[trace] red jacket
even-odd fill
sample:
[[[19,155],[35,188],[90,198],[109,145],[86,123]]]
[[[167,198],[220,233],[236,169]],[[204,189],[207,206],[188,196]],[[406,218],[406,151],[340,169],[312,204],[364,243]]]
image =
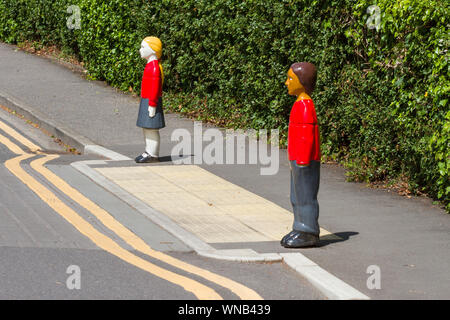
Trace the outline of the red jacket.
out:
[[[143,77],[141,85],[141,98],[149,98],[149,106],[156,107],[158,102],[159,98],[162,94],[162,82],[161,71],[159,65],[159,60],[153,60],[147,64],[144,70]]]
[[[291,110],[289,123],[288,136],[288,150],[289,160],[296,160],[297,164],[304,165],[308,165],[312,159],[320,162],[321,153],[320,152],[320,141],[319,130],[316,113],[313,101],[310,99],[303,99],[295,102]]]

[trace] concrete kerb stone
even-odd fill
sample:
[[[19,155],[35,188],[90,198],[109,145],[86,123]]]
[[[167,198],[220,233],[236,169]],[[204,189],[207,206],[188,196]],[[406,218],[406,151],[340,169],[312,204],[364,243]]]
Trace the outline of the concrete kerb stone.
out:
[[[107,158],[111,159],[111,161],[121,161],[132,160],[132,159],[121,154],[101,146],[97,145],[86,145],[84,148],[84,153],[87,154],[91,154],[100,155]]]
[[[300,253],[280,253],[285,263],[304,277],[315,287],[323,293],[328,299],[335,300],[370,300],[370,298],[349,285],[325,270],[309,259]]]
[[[260,254],[251,249],[218,250],[212,247],[194,235],[179,226],[166,216],[158,212],[92,169],[90,165],[105,164],[110,161],[132,160],[130,158],[98,145],[89,139],[50,119],[4,91],[0,90],[0,103],[22,115],[59,139],[64,143],[73,147],[85,154],[92,154],[111,159],[112,160],[101,160],[81,161],[72,163],[73,167],[96,182],[139,211],[155,223],[184,242],[188,246],[201,256],[223,260],[241,262],[283,262],[303,276],[329,299],[360,299],[364,300],[371,299],[318,266],[300,253],[292,253],[282,254],[274,253]]]

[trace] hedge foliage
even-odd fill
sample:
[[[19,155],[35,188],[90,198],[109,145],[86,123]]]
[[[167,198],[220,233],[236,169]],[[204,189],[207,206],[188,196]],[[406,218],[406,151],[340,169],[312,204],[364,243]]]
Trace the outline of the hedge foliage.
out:
[[[320,120],[323,155],[347,164],[352,179],[366,181],[406,178],[411,190],[424,192],[444,203],[449,211],[450,132],[448,47],[449,43],[449,2],[445,0],[246,0],[30,0],[0,0],[0,39],[10,43],[32,40],[44,45],[57,44],[64,52],[75,55],[86,64],[91,78],[102,79],[124,90],[131,88],[139,90],[143,66],[138,53],[140,42],[146,35],[158,35],[164,43],[163,59],[166,97],[173,110],[196,114],[199,119],[213,121],[228,126],[262,128],[279,128],[286,138],[289,111],[293,101],[287,94],[284,85],[286,72],[292,62],[309,60],[319,68],[317,88],[313,95]],[[81,30],[69,30],[66,25],[68,5],[78,5],[81,9]],[[380,7],[380,26],[374,29],[367,27],[374,13],[366,11],[371,4]]]

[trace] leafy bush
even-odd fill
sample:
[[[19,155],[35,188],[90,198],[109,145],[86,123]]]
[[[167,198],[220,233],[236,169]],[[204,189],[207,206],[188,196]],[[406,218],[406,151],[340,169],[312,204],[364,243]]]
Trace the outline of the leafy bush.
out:
[[[374,2],[367,0],[265,0],[150,0],[0,0],[0,40],[13,43],[29,39],[44,44],[57,44],[67,53],[74,54],[85,63],[92,78],[101,79],[124,90],[139,90],[143,64],[138,53],[140,42],[147,35],[158,35],[164,43],[163,58],[166,98],[173,110],[196,115],[199,119],[211,121],[226,126],[281,129],[281,141],[285,144],[289,111],[293,101],[284,88],[285,75],[290,64],[296,61],[310,61],[318,66],[319,74],[314,98],[320,120],[324,156],[346,163],[351,179],[366,181],[407,178],[410,190],[424,192],[442,201],[450,211],[450,187],[449,183],[450,157],[448,90],[449,2],[442,0],[377,0],[376,4],[380,9],[381,25],[376,29],[369,29],[367,23],[371,16],[366,10]],[[81,9],[81,30],[69,30],[66,25],[68,5],[78,5]]]

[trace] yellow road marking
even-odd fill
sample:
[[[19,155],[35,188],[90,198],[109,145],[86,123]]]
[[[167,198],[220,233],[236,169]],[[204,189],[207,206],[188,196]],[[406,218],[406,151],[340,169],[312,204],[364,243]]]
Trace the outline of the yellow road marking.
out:
[[[16,154],[25,154],[25,153],[20,147],[15,144],[10,140],[4,136],[2,135],[0,135],[0,143],[1,143],[7,147],[12,152]]]
[[[41,148],[22,135],[12,128],[1,121],[0,122],[0,127],[3,131],[11,136],[21,143],[29,148],[31,152],[34,152],[41,151]],[[24,151],[20,152],[23,153],[23,152]]]
[[[20,162],[35,156],[32,154],[25,153],[17,157],[6,161],[5,164],[6,168],[12,173],[43,200],[48,205],[76,228],[81,233],[89,238],[98,246],[104,250],[137,267],[165,280],[178,285],[187,291],[193,293],[197,298],[202,299],[222,300],[222,297],[210,288],[196,281],[164,269],[145,260],[135,255],[124,249],[111,239],[98,231],[90,224],[64,203],[53,193],[27,173],[20,167]],[[12,146],[12,142],[4,136],[0,135],[0,143],[7,142],[6,146],[14,153],[23,151],[17,146]],[[46,156],[47,161],[57,158],[59,156],[54,155],[52,156]]]
[[[257,300],[262,299],[255,291],[225,277],[218,275],[206,270],[187,263],[155,250],[150,247],[140,238],[133,233],[119,222],[106,211],[87,198],[78,191],[69,185],[63,180],[52,172],[43,166],[45,162],[50,161],[49,157],[39,159],[35,160],[31,163],[31,167],[45,177],[56,187],[83,207],[90,212],[107,227],[135,249],[147,255],[210,281],[230,290],[242,299],[251,300]]]

